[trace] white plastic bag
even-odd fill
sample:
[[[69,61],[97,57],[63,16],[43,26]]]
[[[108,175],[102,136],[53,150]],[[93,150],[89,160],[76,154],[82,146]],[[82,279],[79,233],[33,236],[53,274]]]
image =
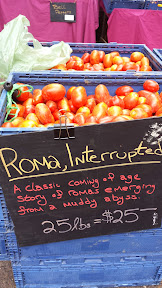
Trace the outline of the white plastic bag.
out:
[[[20,15],[14,19],[6,24],[3,29],[0,33],[0,77],[7,78],[9,73],[13,71],[21,71],[44,70],[49,69],[59,64],[64,64],[70,59],[70,55],[72,52],[72,50],[68,44],[62,41],[50,47],[43,47],[39,41],[34,38],[32,34],[28,32],[28,26],[30,26],[30,23],[26,17],[22,15]],[[30,47],[27,43],[32,41],[34,46],[35,47]]]

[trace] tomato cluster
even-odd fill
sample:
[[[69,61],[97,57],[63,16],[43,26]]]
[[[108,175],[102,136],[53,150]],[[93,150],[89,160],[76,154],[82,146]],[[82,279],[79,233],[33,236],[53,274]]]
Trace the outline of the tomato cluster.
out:
[[[143,53],[137,51],[132,53],[130,57],[121,57],[118,51],[114,51],[110,53],[106,54],[105,53],[104,51],[94,50],[90,53],[85,53],[80,57],[75,56],[71,56],[69,61],[65,64],[67,65],[60,64],[51,68],[52,69],[57,69],[75,71],[75,70],[86,71],[124,71],[128,70],[145,71],[152,71],[152,69],[150,65],[149,60],[147,57],[145,57]]]
[[[22,87],[24,93],[17,97],[18,116],[15,119],[16,108],[14,103],[10,112],[8,121],[2,124],[2,127],[46,127],[61,123],[74,123],[74,126],[79,126],[96,124],[146,118],[153,116],[162,116],[162,91],[159,95],[159,84],[153,80],[146,80],[143,85],[143,90],[134,93],[134,89],[130,86],[125,85],[117,88],[115,92],[115,96],[111,96],[106,86],[102,84],[96,86],[94,95],[87,95],[86,90],[83,86],[72,86],[67,91],[63,85],[58,83],[54,83],[44,86],[43,89],[36,89],[31,93],[27,91],[27,87]]]

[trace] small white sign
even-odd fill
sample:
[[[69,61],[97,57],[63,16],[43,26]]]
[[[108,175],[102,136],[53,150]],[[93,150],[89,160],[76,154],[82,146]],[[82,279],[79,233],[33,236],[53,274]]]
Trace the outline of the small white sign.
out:
[[[64,15],[64,20],[67,21],[74,21],[74,15],[66,15],[68,14]]]

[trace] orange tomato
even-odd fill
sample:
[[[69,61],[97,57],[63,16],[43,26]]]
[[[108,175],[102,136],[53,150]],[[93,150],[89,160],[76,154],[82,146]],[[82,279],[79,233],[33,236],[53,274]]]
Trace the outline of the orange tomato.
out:
[[[92,115],[96,117],[98,119],[103,117],[107,115],[107,110],[108,106],[103,102],[101,102],[97,104],[94,108],[92,112]]]
[[[71,94],[71,100],[73,105],[77,108],[82,107],[80,106],[85,106],[87,102],[87,95],[86,90],[83,86],[79,86],[74,89],[73,90]]]
[[[123,111],[123,109],[119,106],[112,106],[110,107],[109,107],[107,112],[108,116],[117,116],[122,115]]]
[[[24,119],[23,117],[19,117],[19,116],[15,118],[12,122],[12,123],[14,127],[18,127],[20,123],[21,123],[25,120]]]
[[[33,103],[32,104],[36,105],[40,103],[43,103],[44,102],[42,94],[42,90],[40,89],[35,89],[33,92]]]
[[[142,108],[148,115],[148,117],[152,116],[152,109],[150,105],[146,104],[139,104],[141,105],[137,105],[136,108]]]
[[[113,56],[110,54],[105,54],[104,58],[103,59],[103,64],[105,68],[110,68],[112,66],[113,62],[112,59],[113,61]]]
[[[89,108],[85,106],[80,107],[77,111],[76,114],[80,113],[84,114],[86,118],[91,114],[89,113],[91,113]]]
[[[1,126],[3,128],[14,128],[15,127],[12,122],[6,121],[8,122],[4,122]]]
[[[93,50],[90,55],[90,62],[92,65],[97,64],[99,64],[100,60],[100,55],[98,50]]]
[[[29,120],[25,120],[21,123],[20,123],[18,127],[25,128],[29,128],[38,127],[38,125],[35,121]]]
[[[108,90],[106,86],[102,84],[100,84],[96,86],[95,91],[95,97],[96,103],[105,102],[107,104],[111,96],[110,95]]]
[[[54,123],[54,118],[49,108],[46,104],[42,103],[40,103],[36,105],[35,108],[35,113],[39,120],[41,124]]]
[[[141,60],[144,56],[144,54],[140,52],[136,51],[137,52],[133,52],[130,57],[130,60],[133,62],[141,61]]]
[[[37,123],[38,124],[40,124],[39,120],[35,113],[30,113],[26,116],[25,120],[31,120]]]
[[[123,58],[120,56],[115,56],[112,60],[113,64],[118,64],[116,65],[123,64]]]
[[[136,108],[136,107],[132,109],[130,113],[130,116],[134,119],[138,119],[147,118],[148,116],[148,114],[141,108]]]
[[[67,91],[67,92],[66,96],[69,101],[71,98],[71,94],[72,92],[76,87],[77,86],[74,86],[70,87]]]
[[[42,95],[45,102],[49,101],[47,100],[57,101],[61,100],[65,95],[66,94],[66,90],[64,86],[62,84],[56,83],[53,83],[49,84],[43,87],[42,91]]]
[[[10,110],[9,117],[12,118],[14,117],[17,111],[18,108],[18,112],[19,111],[17,116],[23,117],[24,116],[25,108],[23,105],[19,104],[15,105],[17,104],[12,104],[12,109]],[[17,105],[17,109],[15,108]]]
[[[130,92],[129,94],[124,97],[124,100],[125,108],[130,110],[137,106],[139,97],[138,93],[134,92]]]

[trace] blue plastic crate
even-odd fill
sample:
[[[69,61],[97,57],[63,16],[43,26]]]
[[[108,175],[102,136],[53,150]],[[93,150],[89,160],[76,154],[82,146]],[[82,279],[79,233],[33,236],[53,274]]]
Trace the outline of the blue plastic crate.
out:
[[[5,234],[6,240],[6,249],[12,264],[15,281],[18,288],[75,288],[87,287],[94,288],[100,288],[116,286],[154,285],[159,284],[162,276],[161,270],[162,256],[162,228],[126,233],[87,238],[61,242],[23,247],[18,246],[10,217],[3,196],[0,198],[3,205],[2,211],[7,223],[9,223],[11,230]],[[34,88],[40,88],[50,83],[60,83],[64,85],[67,90],[72,86],[78,86],[83,85],[89,94],[93,94],[95,87],[99,84],[104,84],[108,87],[110,94],[114,95],[116,88],[122,85],[131,85],[136,92],[143,87],[143,82],[147,79],[153,79],[157,81],[162,91],[162,73],[154,72],[154,74],[144,73],[127,72],[124,76],[120,73],[113,77],[111,73],[98,75],[97,73],[92,74],[68,73],[58,72],[54,71],[25,73],[14,73],[9,76],[8,81],[26,83],[34,86]],[[0,128],[0,135],[19,133],[26,131],[33,131],[38,128],[25,129],[19,128],[12,129]],[[1,123],[3,122],[6,106],[6,92],[3,90],[0,103],[1,119]],[[0,194],[4,194],[1,189]]]
[[[115,8],[119,8],[136,9],[143,9],[145,5],[145,0],[103,0],[103,3],[106,11],[109,15],[113,10]]]
[[[6,234],[1,232],[0,233],[0,261],[10,260],[9,259],[7,252],[6,237],[5,239]]]
[[[149,60],[151,68],[152,66],[153,71],[162,71],[162,62],[146,45],[140,44],[124,44],[120,43],[120,44],[115,42],[113,43],[70,43],[69,41],[68,45],[69,44],[73,51],[71,55],[77,55],[75,56],[81,57],[85,52],[91,53],[93,49],[94,50],[102,50],[107,54],[113,51],[118,51],[121,56],[124,57],[124,56],[129,57],[133,52],[137,51],[143,53]],[[49,47],[55,44],[60,43],[56,41],[57,42],[41,42],[42,46]],[[117,74],[119,73],[115,71],[110,73],[112,73],[112,75]],[[30,46],[33,46],[33,43],[29,43]],[[84,73],[84,71],[82,71],[78,73]],[[125,74],[124,70],[122,73]],[[98,73],[100,74],[100,70]],[[96,72],[92,72],[92,74],[94,73]],[[133,2],[131,1],[130,1],[128,2]],[[153,73],[151,72],[150,72],[148,73]]]
[[[145,0],[145,2],[144,9],[157,10],[162,10],[162,1],[158,0]]]
[[[19,248],[14,231],[6,233],[6,245],[9,257],[10,260],[14,262],[18,261],[22,265],[27,266],[34,265],[32,266],[43,265],[50,265],[51,260],[60,265],[64,264],[69,265],[73,265],[86,263],[105,262],[113,263],[118,262],[129,261],[135,263],[142,261],[162,261],[162,228],[152,229],[135,232],[124,233],[111,235],[106,235],[97,237],[83,238],[75,240],[29,246]]]
[[[152,73],[148,72],[146,73],[142,72],[138,72],[126,71],[126,73],[120,72],[116,74],[108,73],[101,73],[99,74],[94,72],[93,74],[89,73],[80,74],[79,72],[69,73],[70,72],[65,73],[61,71],[57,70],[50,71],[42,71],[36,72],[36,71],[28,73],[22,73],[16,72],[10,74],[7,81],[11,81],[13,84],[18,82],[33,85],[34,89],[41,88],[46,85],[52,83],[59,83],[65,86],[67,91],[71,86],[85,86],[88,95],[95,94],[95,89],[97,85],[102,84],[106,85],[111,95],[115,95],[115,90],[116,92],[117,87],[124,85],[131,85],[134,89],[135,92],[143,89],[143,84],[146,79],[153,79],[158,82],[160,87],[160,91],[162,91],[162,73],[156,72]],[[6,111],[7,98],[6,97],[6,92],[7,91],[3,90],[1,95],[0,102],[0,126],[3,123]],[[0,134],[20,133],[24,131],[31,131],[38,130],[38,128],[30,128],[26,129],[18,128],[0,128]]]
[[[149,261],[144,263],[140,263],[132,264],[128,261],[128,262],[119,262],[111,264],[107,263],[91,263],[88,265],[70,265],[66,267],[63,265],[60,267],[51,261],[50,265],[48,266],[41,265],[33,267],[34,266],[24,266],[17,264],[12,263],[13,272],[16,285],[17,288],[61,288],[105,288],[109,287],[130,286],[157,285],[159,285],[162,278],[160,272],[161,274],[161,263],[157,261],[153,262]]]
[[[162,61],[162,49],[155,49],[157,48],[153,49],[153,51],[156,55],[157,56],[159,57],[160,61]]]

